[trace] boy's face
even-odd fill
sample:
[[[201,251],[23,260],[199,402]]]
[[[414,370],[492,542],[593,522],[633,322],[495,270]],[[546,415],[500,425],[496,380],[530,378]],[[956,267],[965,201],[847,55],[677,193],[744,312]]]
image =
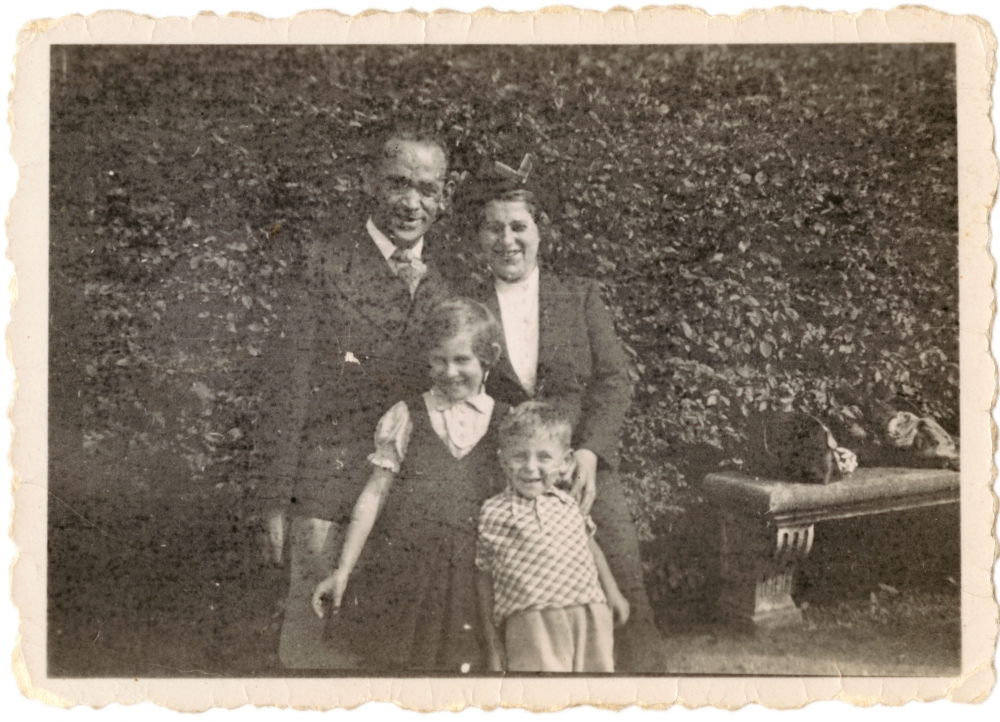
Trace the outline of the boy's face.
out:
[[[421,238],[445,208],[451,196],[452,185],[447,179],[447,162],[443,152],[436,144],[407,140],[390,140],[386,147],[386,156],[380,159],[376,167],[366,175],[366,188],[374,200],[372,216],[376,226],[401,248],[409,248]]]
[[[524,498],[533,499],[550,490],[570,467],[573,458],[572,452],[551,433],[540,431],[529,437],[520,437],[508,440],[499,452],[501,463],[509,482],[515,491]]]

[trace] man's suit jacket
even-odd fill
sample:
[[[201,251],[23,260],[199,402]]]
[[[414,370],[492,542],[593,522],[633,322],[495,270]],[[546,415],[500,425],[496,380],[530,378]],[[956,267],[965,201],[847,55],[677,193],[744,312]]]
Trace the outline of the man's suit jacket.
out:
[[[629,361],[615,332],[611,316],[602,299],[599,285],[591,279],[556,276],[542,269],[539,280],[539,349],[535,398],[559,405],[572,422],[574,429],[573,443],[575,448],[585,448],[593,451],[605,466],[617,469],[618,447],[625,415],[631,402],[632,386],[629,376]],[[496,399],[513,406],[531,398],[520,384],[504,349],[504,356],[487,379],[487,391]],[[494,285],[490,282],[473,292],[501,319]]]
[[[264,409],[259,440],[263,475],[258,482],[273,503],[287,503],[293,515],[337,520],[348,515],[371,469],[366,457],[373,449],[374,432],[379,419],[395,402],[425,391],[429,385],[426,359],[412,350],[410,341],[431,308],[451,293],[424,246],[428,271],[412,299],[404,281],[396,277],[361,223],[355,232],[316,240],[305,246],[306,277],[292,304],[292,316],[284,325],[286,342],[275,345],[271,360],[275,374],[289,374],[286,383],[274,383],[269,407]]]

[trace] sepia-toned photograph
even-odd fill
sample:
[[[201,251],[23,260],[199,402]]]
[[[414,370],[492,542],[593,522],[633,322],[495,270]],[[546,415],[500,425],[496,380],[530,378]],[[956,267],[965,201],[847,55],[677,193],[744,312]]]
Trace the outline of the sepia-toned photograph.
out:
[[[48,666],[54,676],[445,675],[507,673],[954,675],[960,663],[958,316],[955,50],[945,44],[795,46],[51,46]]]
[[[993,686],[996,630],[989,416],[995,369],[987,349],[992,296],[986,222],[998,178],[987,106],[994,38],[987,25],[918,8],[849,17],[789,10],[705,25],[685,9],[582,13],[565,9],[529,16],[394,15],[147,19],[111,12],[24,30],[12,100],[13,154],[23,174],[8,226],[19,294],[7,340],[17,377],[13,597],[22,619],[14,666],[24,692],[68,704],[150,701],[187,711],[246,704],[330,708],[383,700],[421,711],[512,706],[538,710],[580,705],[799,706],[817,698],[892,705],[918,699],[981,700]]]

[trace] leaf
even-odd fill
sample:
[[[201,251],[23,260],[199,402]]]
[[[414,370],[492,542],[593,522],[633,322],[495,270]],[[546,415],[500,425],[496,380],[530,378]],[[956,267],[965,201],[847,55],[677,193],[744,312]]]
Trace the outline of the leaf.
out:
[[[770,357],[773,352],[773,345],[766,341],[761,341],[759,345],[760,352],[765,358]]]
[[[203,403],[207,403],[215,399],[215,393],[203,382],[197,381],[192,384],[191,390]]]
[[[681,321],[680,325],[685,336],[689,339],[694,339],[694,332],[690,325],[686,321]]]

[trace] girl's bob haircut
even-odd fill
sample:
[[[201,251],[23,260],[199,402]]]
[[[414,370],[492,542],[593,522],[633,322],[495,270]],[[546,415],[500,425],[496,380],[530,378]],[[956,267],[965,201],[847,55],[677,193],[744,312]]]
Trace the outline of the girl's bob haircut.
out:
[[[503,345],[503,329],[493,313],[484,305],[476,301],[462,297],[455,297],[441,302],[432,309],[422,327],[420,345],[425,354],[445,342],[461,334],[470,333],[472,340],[472,350],[485,369],[492,367],[501,358]]]

